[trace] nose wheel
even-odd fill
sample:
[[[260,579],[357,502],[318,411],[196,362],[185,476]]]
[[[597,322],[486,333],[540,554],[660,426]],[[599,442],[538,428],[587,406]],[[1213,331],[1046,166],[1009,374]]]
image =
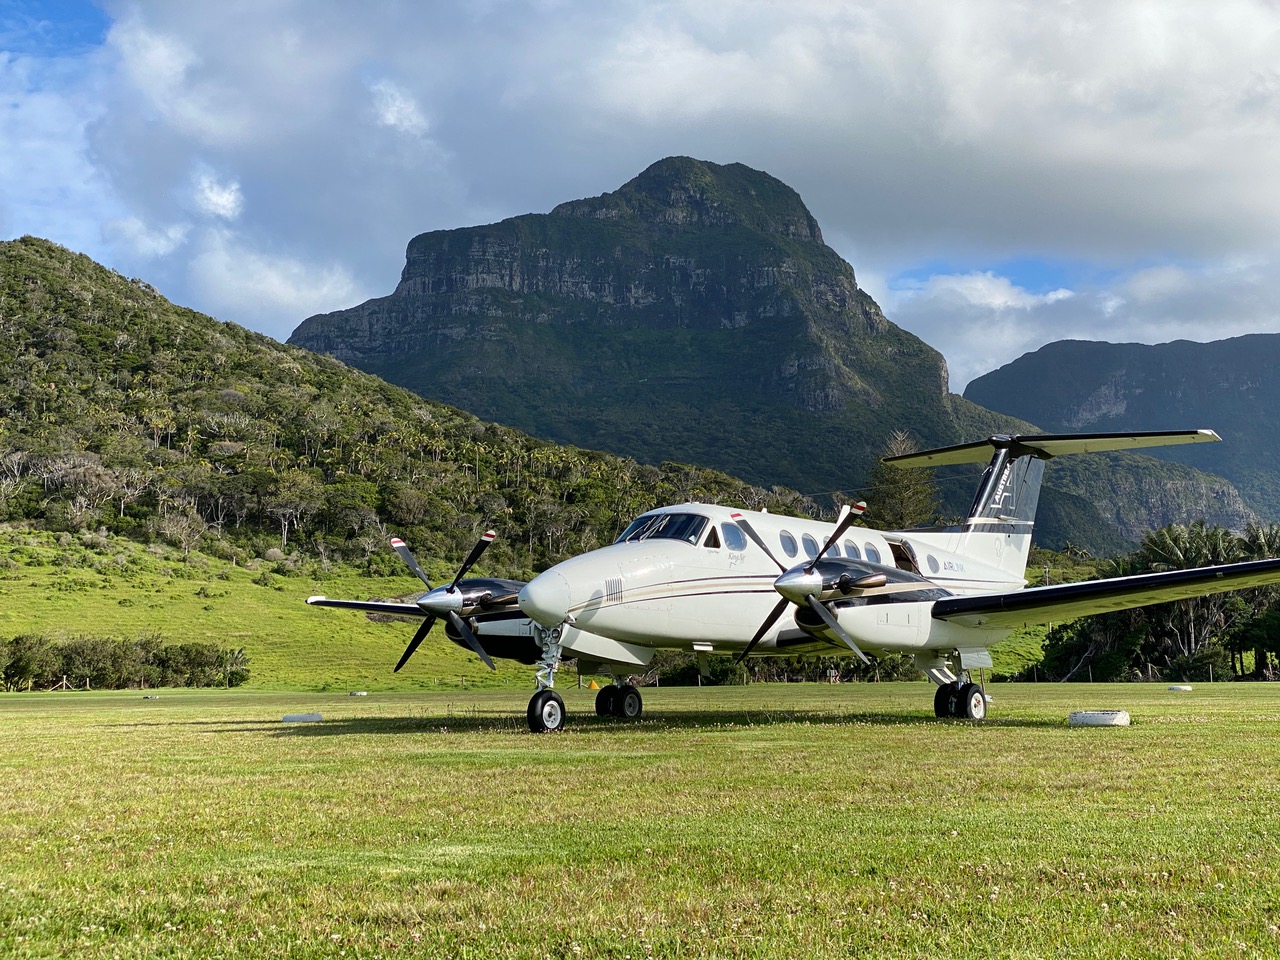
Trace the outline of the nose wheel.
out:
[[[552,733],[560,731],[564,726],[566,715],[563,699],[554,690],[544,689],[539,691],[532,697],[528,706],[527,715],[530,730],[535,733]]]

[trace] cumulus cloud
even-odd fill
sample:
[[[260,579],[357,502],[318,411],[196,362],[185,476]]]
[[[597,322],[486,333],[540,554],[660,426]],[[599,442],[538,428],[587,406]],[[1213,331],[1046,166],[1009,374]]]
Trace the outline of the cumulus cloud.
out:
[[[939,275],[889,291],[884,299],[889,312],[898,322],[941,351],[948,360],[952,389],[961,393],[970,380],[1055,340],[1072,339],[1155,343],[1183,339],[1203,342],[1256,332],[1280,332],[1280,314],[1274,308],[1280,285],[1269,262],[1223,262],[1217,264],[1136,269],[1068,291],[1060,289],[1037,295],[1002,277],[988,273],[953,276]]]
[[[1273,183],[1280,156],[1280,8],[1250,0],[1021,4],[1000,0],[800,0],[784,5],[686,0],[505,0],[475,5],[351,5],[332,0],[231,0],[218,4],[177,4],[161,0],[104,0],[112,23],[101,48],[58,60],[0,61],[0,91],[13,105],[0,115],[0,227],[57,236],[133,275],[160,276],[173,299],[254,326],[265,302],[280,333],[342,295],[386,294],[395,286],[407,240],[421,231],[482,223],[614,189],[660,156],[683,154],[762,168],[795,187],[889,316],[945,352],[958,384],[1023,350],[1063,335],[1142,339],[1270,327],[1280,264],[1280,195]],[[1006,265],[1024,259],[1076,265],[1070,279],[1046,287]],[[47,154],[58,169],[43,178],[21,173],[44,165]],[[218,288],[246,284],[252,296]]]
[[[230,221],[238,220],[243,208],[243,197],[239,182],[234,179],[220,182],[210,170],[198,170],[195,176],[194,189],[194,201],[197,208],[204,214]]]
[[[189,224],[173,224],[165,227],[155,228],[149,226],[137,217],[126,217],[104,223],[104,236],[108,241],[126,246],[141,257],[149,259],[167,256],[177,250],[185,240],[189,231]]]
[[[388,80],[382,80],[372,85],[371,89],[378,124],[413,136],[422,136],[427,132],[429,125],[416,101],[400,87]]]
[[[340,264],[316,264],[288,255],[271,253],[255,248],[242,238],[224,229],[210,229],[203,234],[189,263],[190,282],[206,311],[222,318],[233,318],[245,325],[281,340],[287,339],[300,315],[305,316],[349,306],[368,297],[345,267]]]

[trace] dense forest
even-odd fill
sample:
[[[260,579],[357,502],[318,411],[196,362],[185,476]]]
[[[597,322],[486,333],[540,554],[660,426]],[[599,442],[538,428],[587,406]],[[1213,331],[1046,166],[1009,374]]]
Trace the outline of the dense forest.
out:
[[[490,572],[525,577],[561,558],[608,543],[635,514],[660,503],[705,500],[811,515],[818,506],[790,491],[757,488],[717,472],[681,464],[641,465],[632,460],[543,442],[414,395],[325,358],[171,304],[143,282],[126,278],[44,240],[25,238],[0,245],[0,521],[34,521],[52,530],[104,530],[141,539],[158,539],[232,559],[281,554],[360,562],[373,574],[399,568],[384,547],[392,531],[446,568],[463,556],[487,526],[502,534],[485,560]]]

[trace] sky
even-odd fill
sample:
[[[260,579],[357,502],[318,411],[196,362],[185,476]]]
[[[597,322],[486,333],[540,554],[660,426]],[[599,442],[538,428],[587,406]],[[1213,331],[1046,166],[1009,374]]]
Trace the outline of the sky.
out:
[[[1280,329],[1280,11],[1277,0],[857,0],[469,0],[191,0],[0,0],[0,239],[41,235],[155,286],[172,301],[284,340],[304,318],[392,292],[414,234],[486,223],[614,190],[657,159],[675,154],[760,168],[794,187],[886,316],[944,353],[956,393],[970,380],[1048,342],[1068,338],[1129,342],[1204,341]]]

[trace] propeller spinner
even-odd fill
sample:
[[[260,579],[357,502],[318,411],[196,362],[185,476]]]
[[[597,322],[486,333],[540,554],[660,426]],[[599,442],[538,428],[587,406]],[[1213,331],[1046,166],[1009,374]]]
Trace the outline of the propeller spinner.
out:
[[[773,584],[782,597],[735,661],[741,663],[782,616],[788,604],[809,607],[865,664],[870,661],[819,598],[824,589],[824,579],[817,569],[819,562],[866,508],[865,501],[852,506],[843,505],[838,516],[836,527],[819,552],[808,563],[787,568],[779,561],[764,541],[741,514],[736,513],[731,516],[737,524],[764,552],[782,571]],[[886,585],[886,576],[882,573],[870,573],[862,577],[851,578],[846,574],[840,578],[840,591],[847,593],[857,589],[869,589]]]
[[[496,533],[491,530],[484,533],[465,559],[450,585],[433,587],[420,565],[406,544],[399,538],[391,538],[391,546],[411,570],[428,587],[428,592],[418,598],[417,605],[429,613],[414,635],[394,669],[396,673],[404,666],[440,617],[447,619],[467,644],[491,670],[496,670],[495,665],[460,612],[465,607],[481,602],[483,598],[468,597],[459,586],[463,578],[496,537]]]

